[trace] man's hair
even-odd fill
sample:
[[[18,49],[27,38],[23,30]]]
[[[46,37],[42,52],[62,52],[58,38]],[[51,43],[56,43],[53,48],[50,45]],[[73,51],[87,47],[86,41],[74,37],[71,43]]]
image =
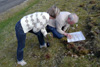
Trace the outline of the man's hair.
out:
[[[74,21],[74,23],[77,23],[79,19],[79,17],[74,13],[70,13],[72,14],[68,15],[68,19],[69,18],[72,20],[70,21]]]
[[[48,9],[47,12],[47,14],[48,12],[50,16],[54,18],[56,18],[57,14],[58,16],[60,12],[60,9],[55,6],[57,5],[54,5]]]

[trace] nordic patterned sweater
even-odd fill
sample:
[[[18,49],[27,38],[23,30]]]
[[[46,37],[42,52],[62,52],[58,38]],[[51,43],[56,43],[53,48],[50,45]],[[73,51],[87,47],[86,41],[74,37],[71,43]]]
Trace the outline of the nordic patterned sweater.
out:
[[[44,36],[48,35],[47,34],[47,32],[45,28],[47,26],[49,19],[49,14],[45,12],[36,12],[32,14],[30,14],[28,15],[23,17],[21,20],[21,25],[23,29],[24,33],[26,33],[31,30],[33,30],[33,32],[36,32],[34,33],[41,31]]]

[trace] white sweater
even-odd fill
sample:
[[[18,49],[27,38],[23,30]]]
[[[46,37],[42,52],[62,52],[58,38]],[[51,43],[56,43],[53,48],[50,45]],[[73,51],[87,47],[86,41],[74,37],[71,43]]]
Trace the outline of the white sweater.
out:
[[[57,19],[52,20],[54,19],[50,19],[49,22],[48,26],[49,24],[51,27],[55,27],[59,33],[64,34],[64,32],[65,30],[66,31],[69,26],[71,26],[66,22],[66,18],[67,19],[69,14],[72,14],[69,12],[63,12],[65,11],[61,12],[60,13],[56,18]],[[62,27],[64,27],[64,30],[63,30],[62,31]]]
[[[45,28],[47,25],[49,20],[49,16],[50,17],[48,13],[44,12],[35,12],[35,13],[27,15],[28,16],[24,16],[21,20],[21,25],[23,29],[24,33],[26,33],[31,30],[33,29],[33,32],[37,32],[41,31],[44,36],[48,35],[47,34],[47,32]]]

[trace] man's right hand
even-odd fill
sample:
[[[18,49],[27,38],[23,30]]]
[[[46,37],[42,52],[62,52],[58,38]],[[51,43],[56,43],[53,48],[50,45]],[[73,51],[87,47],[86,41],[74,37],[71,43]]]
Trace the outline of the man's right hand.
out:
[[[66,33],[63,34],[70,39],[73,37],[69,34],[67,33]]]

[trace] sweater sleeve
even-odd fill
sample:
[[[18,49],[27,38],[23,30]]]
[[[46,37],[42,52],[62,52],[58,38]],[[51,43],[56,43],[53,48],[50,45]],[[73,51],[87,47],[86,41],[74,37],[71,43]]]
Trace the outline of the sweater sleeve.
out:
[[[44,28],[42,29],[41,30],[41,31],[44,36],[45,38],[47,34],[47,32],[45,28]]]
[[[71,26],[68,24],[66,24],[64,28],[64,32],[65,31]]]
[[[59,33],[64,34],[64,31],[62,29],[62,24],[59,24],[62,22],[56,21],[56,28]]]

